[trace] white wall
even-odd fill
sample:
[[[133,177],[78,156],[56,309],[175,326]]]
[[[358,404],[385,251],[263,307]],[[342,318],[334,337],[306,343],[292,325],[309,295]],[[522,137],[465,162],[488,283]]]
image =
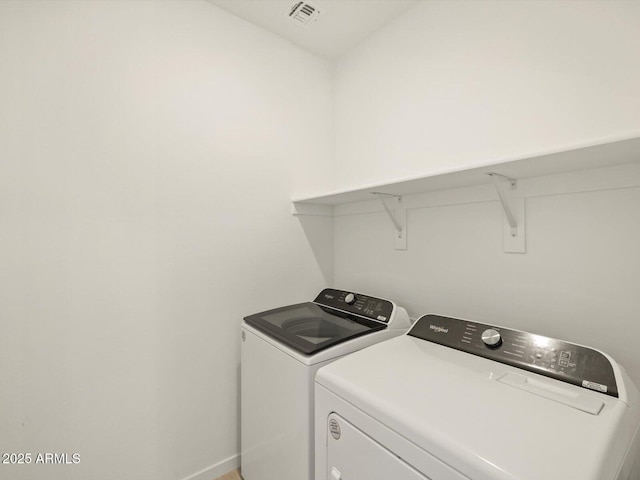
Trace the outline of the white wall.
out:
[[[350,206],[348,211],[335,217],[335,286],[390,298],[406,307],[412,318],[428,313],[464,318],[538,333],[598,348],[610,354],[625,367],[640,387],[640,360],[637,354],[637,339],[640,335],[640,297],[636,294],[640,283],[640,224],[637,220],[637,207],[640,203],[640,164],[519,181],[519,189],[526,190],[526,254],[503,253],[503,210],[491,185],[465,188],[429,194],[406,196],[402,201],[408,205],[407,251],[393,250],[393,227],[385,213],[374,203]],[[602,185],[602,178],[611,178],[607,185]]]
[[[331,280],[330,268],[316,260],[298,220],[291,216],[289,199],[300,189],[326,189],[326,160],[331,154],[331,66],[210,5],[201,1],[53,2],[0,2],[0,333],[0,442],[2,452],[80,453],[79,466],[33,465],[0,468],[1,479],[181,479],[207,469],[199,478],[213,478],[236,465],[239,448],[238,427],[239,323],[245,314],[311,297]]]
[[[421,2],[338,61],[336,76],[336,170],[343,188],[484,163],[640,132],[640,63],[633,59],[633,47],[640,44],[640,4],[636,2]],[[575,191],[576,175],[523,182],[536,194],[527,199],[527,254],[505,254],[502,250],[502,211],[491,186],[429,195],[423,204],[409,210],[408,251],[394,251],[391,224],[377,204],[339,210],[335,222],[335,286],[389,297],[408,306],[412,316],[433,312],[528,330],[602,348],[624,364],[640,386],[640,361],[635,340],[640,337],[640,300],[636,292],[640,281],[640,224],[636,210],[640,202],[640,174],[637,169],[626,172],[598,171],[586,173],[589,185],[611,175],[618,179],[598,191]],[[450,203],[437,201],[438,197],[451,198]]]
[[[634,57],[635,46],[640,45],[640,2],[504,1],[460,2],[430,1],[420,2],[339,60],[336,67],[336,168],[340,188],[379,182],[464,166],[472,166],[542,151],[559,150],[568,145],[581,144],[640,132],[640,63]]]

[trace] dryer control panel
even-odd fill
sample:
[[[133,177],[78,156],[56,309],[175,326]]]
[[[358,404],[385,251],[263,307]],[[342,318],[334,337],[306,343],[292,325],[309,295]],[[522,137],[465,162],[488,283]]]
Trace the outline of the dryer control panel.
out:
[[[393,305],[390,301],[364,295],[357,293],[326,288],[315,298],[314,303],[338,309],[370,318],[379,322],[388,323],[391,317],[393,310]]]
[[[485,324],[435,315],[426,315],[418,319],[407,335],[425,340],[533,372],[618,398],[618,391],[612,364],[602,353],[586,347],[539,335]]]

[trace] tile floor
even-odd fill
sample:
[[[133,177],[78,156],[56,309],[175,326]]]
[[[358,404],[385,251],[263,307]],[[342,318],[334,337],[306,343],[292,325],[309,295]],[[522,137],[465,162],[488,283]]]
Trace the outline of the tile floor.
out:
[[[240,475],[239,470],[234,470],[222,476],[215,480],[242,480],[242,478]]]

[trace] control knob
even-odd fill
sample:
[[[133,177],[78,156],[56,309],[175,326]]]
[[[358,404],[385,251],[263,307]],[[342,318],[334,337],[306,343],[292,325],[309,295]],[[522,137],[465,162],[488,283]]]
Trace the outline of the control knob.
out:
[[[495,348],[499,346],[502,342],[501,334],[497,330],[489,328],[482,332],[482,340],[487,347]]]
[[[345,297],[344,301],[349,305],[355,304],[356,298],[355,294],[351,293],[348,293]]]

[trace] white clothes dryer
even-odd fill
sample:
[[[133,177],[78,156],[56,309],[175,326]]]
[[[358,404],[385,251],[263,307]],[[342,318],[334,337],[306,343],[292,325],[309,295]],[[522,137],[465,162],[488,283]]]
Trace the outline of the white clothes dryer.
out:
[[[246,317],[242,325],[241,362],[241,473],[245,480],[312,480],[314,469],[314,439],[313,424],[315,374],[320,367],[355,351],[405,333],[411,324],[406,310],[390,301],[356,293],[325,288],[314,301],[282,307]]]
[[[542,336],[486,324],[434,315],[420,317],[407,334],[356,353],[320,369],[316,377],[316,480],[640,480],[640,400],[638,390],[620,366],[608,355],[590,348]]]

